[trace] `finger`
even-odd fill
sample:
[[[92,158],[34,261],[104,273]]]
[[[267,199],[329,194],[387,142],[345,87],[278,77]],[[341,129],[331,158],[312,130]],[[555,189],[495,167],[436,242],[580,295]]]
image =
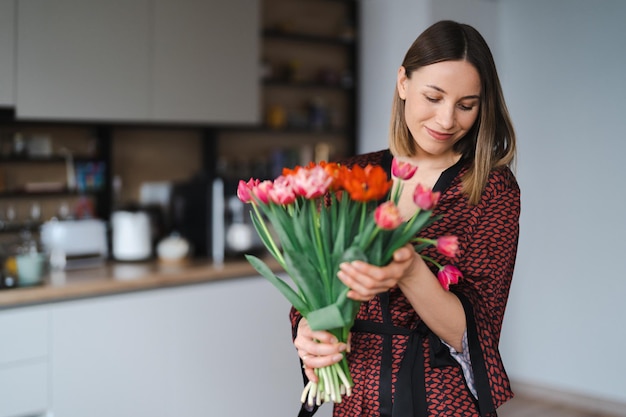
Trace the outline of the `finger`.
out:
[[[345,343],[331,344],[322,344],[313,342],[311,343],[303,343],[303,347],[298,350],[299,355],[303,360],[306,355],[306,363],[309,364],[308,360],[314,357],[323,357],[336,355],[347,350],[347,346]]]
[[[396,250],[393,255],[393,259],[398,262],[402,262],[405,261],[410,260],[412,256],[415,251],[413,247],[409,244],[402,247]]]
[[[338,343],[337,339],[332,333],[325,331],[313,331],[310,327],[306,319],[302,318],[298,326],[298,336],[303,336],[304,338],[317,340],[321,343],[325,343],[334,344]]]
[[[306,376],[309,380],[317,383],[318,382],[318,378],[316,374],[315,373],[314,369],[306,367],[304,370]]]
[[[363,297],[371,297],[390,288],[394,283],[390,284],[380,268],[368,266],[365,264],[353,264],[345,263],[340,265],[340,269],[337,275],[342,282],[351,289]]]
[[[342,360],[344,356],[340,353],[336,353],[331,355],[320,356],[306,355],[303,361],[305,371],[311,368],[320,368],[324,367],[329,366]]]

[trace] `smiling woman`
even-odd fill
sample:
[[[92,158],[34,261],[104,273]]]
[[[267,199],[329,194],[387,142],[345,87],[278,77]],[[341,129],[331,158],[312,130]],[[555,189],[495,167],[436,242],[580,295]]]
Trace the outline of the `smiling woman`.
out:
[[[418,37],[409,49],[397,73],[389,141],[390,149],[353,157],[341,162],[348,167],[378,165],[391,174],[393,157],[416,163],[418,168],[411,181],[441,194],[433,212],[437,220],[415,236],[418,243],[428,236],[458,236],[458,254],[453,261],[458,270],[448,273],[443,286],[439,283],[436,269],[409,247],[398,248],[389,264],[378,266],[359,261],[341,263],[338,279],[350,289],[347,296],[362,303],[351,331],[350,348],[347,357],[354,383],[352,394],[334,406],[333,416],[427,416],[494,417],[496,408],[513,396],[498,349],[500,331],[513,273],[517,248],[520,206],[519,187],[509,167],[515,156],[515,138],[490,50],[481,35],[471,26],[450,21],[442,21],[433,25]],[[305,366],[306,379],[315,379],[314,369],[332,365],[345,347],[327,332],[312,330],[306,318],[292,309],[294,343]],[[414,196],[402,192],[398,204],[401,216],[407,218],[416,210]],[[444,261],[443,255],[429,248],[420,252],[438,263]],[[316,410],[304,407],[299,416],[312,415]],[[405,190],[416,189],[408,183]]]

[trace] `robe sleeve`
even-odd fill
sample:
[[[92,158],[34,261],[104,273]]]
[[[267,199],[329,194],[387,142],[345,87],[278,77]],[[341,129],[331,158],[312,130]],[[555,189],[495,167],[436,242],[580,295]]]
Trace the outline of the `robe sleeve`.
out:
[[[489,386],[490,403],[496,408],[512,396],[509,382],[504,369],[498,348],[504,314],[514,270],[519,233],[520,191],[510,171],[499,171],[492,176],[479,204],[473,209],[460,245],[461,251],[456,264],[465,276],[454,289],[465,306],[466,316],[473,315],[468,322],[468,337],[476,382],[479,386],[483,378],[483,386]],[[478,365],[474,359],[479,352],[482,357]],[[479,401],[484,399],[479,391]],[[481,348],[475,353],[477,345]]]

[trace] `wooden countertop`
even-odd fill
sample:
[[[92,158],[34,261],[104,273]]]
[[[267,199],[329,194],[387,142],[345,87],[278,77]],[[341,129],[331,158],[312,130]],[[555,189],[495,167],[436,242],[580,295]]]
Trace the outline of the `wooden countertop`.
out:
[[[207,260],[193,260],[183,264],[173,265],[163,264],[156,262],[126,263],[110,262],[100,267],[51,273],[46,277],[43,285],[10,289],[0,291],[0,309],[80,298],[166,287],[253,276],[260,276],[246,260],[227,261],[220,267]],[[282,270],[273,259],[263,259],[267,264],[276,271]]]

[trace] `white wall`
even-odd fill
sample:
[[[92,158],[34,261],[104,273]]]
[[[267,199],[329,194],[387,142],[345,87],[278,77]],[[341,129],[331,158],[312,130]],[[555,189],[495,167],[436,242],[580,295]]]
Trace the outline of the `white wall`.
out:
[[[362,34],[359,54],[360,58],[359,67],[360,84],[358,106],[359,118],[357,150],[363,152],[386,148],[388,144],[388,128],[391,106],[397,71],[407,50],[417,35],[427,27],[430,10],[429,2],[410,0],[394,0],[390,1],[372,0],[362,0],[360,22]]]
[[[621,352],[626,343],[626,315],[621,307],[626,289],[626,275],[621,267],[626,229],[623,160],[626,149],[626,135],[621,123],[626,117],[626,2],[619,0],[586,1],[582,0],[501,0],[502,77],[508,103],[517,129],[520,147],[518,173],[523,202],[517,267],[505,324],[502,346],[509,372],[515,378],[557,388],[626,402],[626,363]]]
[[[401,0],[386,1],[364,0],[362,16],[360,138],[359,150],[366,151],[386,147],[390,102],[396,71],[410,42],[429,24],[441,19],[454,19],[475,25],[491,45],[499,70],[508,104],[518,133],[519,159],[517,174],[522,190],[521,232],[517,266],[504,326],[501,348],[507,369],[512,379],[562,391],[626,402],[626,362],[619,353],[626,344],[626,315],[620,307],[626,290],[626,278],[619,261],[625,247],[626,220],[622,210],[626,202],[623,172],[617,170],[626,150],[626,136],[620,122],[626,118],[626,3],[622,0],[498,0]]]
[[[418,35],[431,24],[438,20],[449,19],[462,21],[473,25],[480,30],[495,51],[494,43],[497,39],[497,7],[493,1],[479,0],[361,0],[361,21],[362,37],[360,47],[360,70],[358,145],[359,152],[378,150],[388,147],[388,130],[391,106],[397,72],[407,50]]]

